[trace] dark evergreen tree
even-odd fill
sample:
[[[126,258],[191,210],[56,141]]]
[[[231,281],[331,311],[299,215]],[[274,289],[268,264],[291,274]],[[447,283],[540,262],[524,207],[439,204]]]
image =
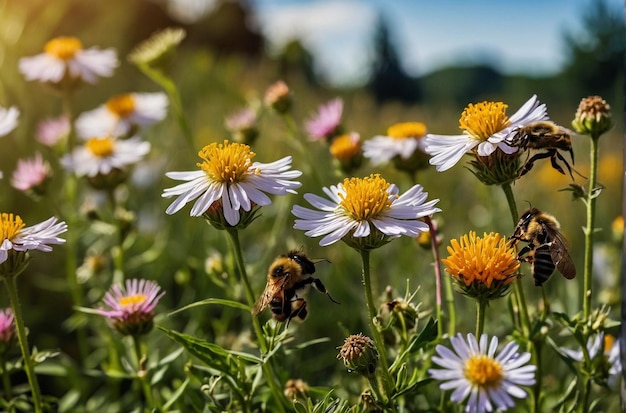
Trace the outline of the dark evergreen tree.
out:
[[[565,33],[564,39],[568,50],[569,60],[563,73],[565,78],[572,87],[570,91],[580,97],[595,94],[606,96],[614,96],[624,72],[624,54],[626,50],[626,26],[624,22],[623,9],[610,6],[607,0],[592,0],[583,14],[583,23],[584,33],[575,34],[571,32]]]
[[[393,43],[387,22],[380,16],[378,23],[375,36],[374,45],[374,60],[371,77],[367,85],[368,90],[372,93],[378,103],[394,100],[406,103],[413,103],[421,100],[421,90],[418,79],[410,77],[403,69],[400,62],[399,56]]]

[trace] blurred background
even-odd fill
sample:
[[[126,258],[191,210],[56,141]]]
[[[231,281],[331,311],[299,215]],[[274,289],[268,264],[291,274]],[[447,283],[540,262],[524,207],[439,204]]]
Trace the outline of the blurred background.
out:
[[[351,0],[323,1],[279,0],[98,0],[0,0],[0,106],[18,106],[22,112],[18,129],[1,141],[0,168],[2,172],[0,210],[19,213],[26,222],[39,222],[53,214],[50,203],[63,202],[55,191],[63,184],[63,172],[57,170],[47,199],[35,201],[11,187],[8,178],[18,159],[44,150],[33,140],[38,120],[61,114],[62,100],[35,82],[26,82],[18,71],[18,58],[40,53],[46,41],[61,34],[79,37],[85,46],[115,47],[122,63],[114,75],[76,93],[75,108],[91,110],[114,94],[160,90],[125,59],[129,51],[156,31],[168,27],[183,27],[188,34],[178,49],[171,75],[178,87],[197,148],[229,137],[223,119],[240,108],[261,101],[265,89],[276,80],[285,80],[294,95],[293,117],[300,128],[321,103],[339,95],[345,102],[343,124],[366,139],[382,133],[394,122],[423,121],[431,133],[457,134],[459,116],[468,103],[492,100],[507,102],[510,115],[534,93],[547,105],[551,120],[568,128],[581,98],[599,94],[611,105],[616,127],[601,140],[599,180],[605,188],[598,202],[598,238],[597,282],[603,293],[601,301],[618,306],[619,242],[610,228],[621,212],[621,195],[625,27],[622,0],[532,0],[512,3],[495,0],[472,1]],[[294,197],[277,201],[241,235],[255,290],[262,291],[267,267],[276,255],[302,246],[310,257],[329,259],[330,264],[318,264],[319,276],[336,299],[342,303],[340,312],[322,294],[309,293],[310,317],[295,330],[300,341],[329,336],[329,342],[306,350],[306,357],[292,360],[291,371],[318,385],[310,371],[344,372],[332,353],[346,335],[366,329],[359,256],[343,244],[321,249],[318,242],[291,228],[294,218],[285,215],[294,203],[307,206],[301,195],[307,192],[321,194],[321,187],[337,183],[343,178],[324,164],[331,162],[325,146],[305,141],[312,164],[307,166],[284,141],[287,131],[281,120],[267,116],[260,120],[260,135],[253,145],[258,161],[267,162],[294,154],[294,168],[304,170],[302,190]],[[161,307],[165,312],[208,297],[243,297],[238,281],[211,266],[207,257],[223,260],[226,270],[231,264],[223,234],[187,216],[188,208],[173,216],[164,215],[169,201],[160,198],[162,190],[176,183],[164,177],[165,171],[194,169],[197,158],[190,157],[175,120],[169,119],[145,132],[154,149],[127,190],[128,206],[137,214],[135,243],[129,247],[127,277],[155,278],[167,292]],[[513,229],[502,189],[481,185],[461,164],[442,174],[429,169],[416,176],[431,198],[441,199],[442,256],[449,241],[471,230],[510,234]],[[76,353],[71,341],[61,337],[59,331],[71,332],[80,322],[95,330],[105,322],[91,318],[76,320],[65,283],[63,247],[48,255],[37,254],[20,285],[32,342],[41,348],[60,348],[71,357]],[[582,268],[584,206],[559,190],[569,185],[572,179],[553,170],[546,160],[513,186],[521,210],[529,203],[557,216],[570,243],[578,268]],[[432,256],[409,239],[398,240],[371,255],[381,297],[386,285],[392,285],[394,296],[404,295],[408,278],[411,291],[421,285],[417,298],[425,310],[434,308]],[[191,310],[161,323],[233,349],[241,345],[248,320],[235,309],[214,306]],[[579,311],[582,277],[567,283],[557,275],[545,288],[555,297],[555,310]],[[105,248],[100,248],[105,264],[95,277],[85,280],[85,306],[96,306],[111,280],[111,264]],[[510,333],[505,299],[489,308],[487,331],[494,334]],[[414,183],[390,166],[377,169],[364,163],[355,176],[378,172],[405,191]],[[588,142],[583,138],[574,141],[575,167],[583,176],[588,174]],[[473,321],[474,303],[458,295],[457,310]],[[92,252],[97,240],[84,238],[79,261]],[[276,238],[268,239],[276,219],[287,219]],[[541,296],[528,281],[528,294],[532,304]],[[155,341],[166,347],[173,344],[155,331]],[[305,174],[312,167],[317,169],[318,179]],[[48,384],[61,392],[62,383]]]

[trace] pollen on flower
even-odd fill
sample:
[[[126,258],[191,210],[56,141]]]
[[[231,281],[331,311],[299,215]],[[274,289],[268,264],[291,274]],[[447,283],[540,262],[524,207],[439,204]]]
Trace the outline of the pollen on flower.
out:
[[[20,216],[9,213],[2,213],[0,216],[0,240],[4,240],[6,239],[11,240],[25,225]]]
[[[476,355],[469,358],[465,364],[464,373],[465,377],[473,384],[482,388],[498,387],[503,378],[503,372],[501,364],[494,359],[486,355]]]
[[[388,128],[387,132],[387,136],[397,139],[416,138],[420,138],[426,135],[427,131],[426,124],[419,122],[403,122],[392,125]]]
[[[146,295],[140,294],[135,294],[137,295],[124,296],[119,298],[119,303],[122,307],[126,307],[134,305],[140,304],[146,300],[147,299]]]
[[[368,177],[362,178],[348,178],[344,179],[343,184],[345,191],[345,195],[339,194],[342,198],[340,204],[351,216],[356,221],[365,221],[378,216],[382,212],[390,207],[391,203],[388,191],[390,184],[378,174],[373,174]]]
[[[249,169],[252,164],[252,159],[256,154],[250,150],[248,145],[237,143],[229,143],[226,139],[223,144],[212,143],[204,147],[198,154],[205,161],[197,164],[211,179],[218,182],[230,184],[240,182]],[[254,173],[260,174],[260,171]]]
[[[132,114],[135,110],[135,100],[132,94],[123,94],[112,97],[108,100],[105,105],[108,110],[121,118],[125,118]]]
[[[114,151],[114,139],[110,137],[104,137],[100,138],[95,138],[89,139],[86,143],[86,148],[94,155],[98,157],[106,157],[111,155]]]
[[[72,37],[58,37],[47,42],[44,47],[44,51],[49,55],[56,57],[63,60],[68,60],[72,59],[77,52],[83,49],[83,46],[79,39]]]
[[[466,131],[475,138],[485,141],[491,136],[507,127],[510,123],[509,119],[506,115],[506,108],[509,106],[501,102],[490,102],[486,101],[475,104],[470,104],[464,110],[459,121],[461,129]]]

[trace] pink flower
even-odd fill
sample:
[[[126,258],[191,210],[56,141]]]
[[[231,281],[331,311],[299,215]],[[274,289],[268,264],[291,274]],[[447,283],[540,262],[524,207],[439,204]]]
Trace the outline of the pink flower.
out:
[[[16,189],[23,191],[35,190],[35,192],[40,192],[36,189],[42,189],[42,186],[50,175],[51,169],[49,163],[43,160],[41,154],[37,153],[34,158],[28,159],[22,159],[18,160],[17,167],[13,172],[11,184]]]
[[[316,141],[324,138],[328,139],[338,134],[341,123],[341,119],[343,111],[343,101],[340,97],[330,101],[326,104],[319,107],[317,114],[313,116],[306,122],[305,127],[312,140]]]
[[[114,327],[123,335],[140,335],[148,333],[153,327],[154,310],[160,299],[166,292],[160,292],[160,287],[156,282],[143,279],[132,279],[126,281],[125,288],[119,284],[113,285],[109,291],[105,294],[103,301],[108,308],[98,310],[99,314],[110,319]]]
[[[49,147],[53,147],[54,146],[67,137],[70,131],[70,124],[69,119],[63,115],[59,117],[46,119],[40,122],[37,127],[36,140]]]
[[[9,343],[14,339],[15,335],[14,316],[13,312],[11,308],[0,309],[0,343]]]

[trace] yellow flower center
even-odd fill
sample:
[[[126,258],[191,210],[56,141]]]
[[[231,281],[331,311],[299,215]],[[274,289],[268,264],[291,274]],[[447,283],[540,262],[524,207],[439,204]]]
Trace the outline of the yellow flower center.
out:
[[[490,388],[497,387],[503,378],[503,372],[501,364],[497,361],[485,355],[476,355],[470,357],[465,364],[464,373],[465,377],[474,385],[477,386]]]
[[[25,225],[20,216],[9,213],[2,213],[0,216],[0,241],[6,239],[11,240]]]
[[[511,276],[519,269],[520,263],[516,258],[515,248],[508,248],[506,239],[497,233],[485,233],[483,238],[476,237],[476,232],[472,231],[467,235],[461,237],[460,242],[453,238],[448,249],[450,256],[442,261],[447,267],[445,270],[458,280],[463,282],[467,286],[475,282],[483,284],[489,289],[494,281],[503,281],[506,286],[516,278]]]
[[[146,300],[148,298],[144,295],[142,294],[139,294],[135,295],[127,296],[119,298],[119,303],[122,307],[126,307],[134,305],[140,304]]]
[[[132,94],[120,94],[122,95],[115,96],[109,99],[105,104],[107,109],[121,118],[125,118],[132,114],[135,110],[135,100]]]
[[[615,339],[612,335],[606,334],[604,337],[604,354],[608,354],[611,350],[614,344],[615,340]]]
[[[89,151],[95,156],[103,158],[111,155],[114,151],[114,138],[108,137],[96,138],[91,139],[86,142],[86,146]]]
[[[83,49],[82,42],[81,44],[80,40],[74,37],[58,37],[47,42],[44,47],[44,51],[49,55],[56,57],[63,60],[69,60],[73,58],[77,52]]]
[[[485,101],[477,104],[470,104],[463,112],[459,121],[461,129],[466,131],[474,137],[482,141],[486,140],[495,133],[501,131],[511,123],[505,113],[508,106],[501,102],[489,102]]]
[[[343,182],[343,187],[345,191],[345,195],[339,194],[342,199],[340,204],[349,214],[355,221],[365,221],[378,216],[384,211],[390,207],[391,201],[387,191],[390,185],[378,174],[373,174],[368,177],[362,178],[346,178]]]
[[[333,157],[340,160],[348,160],[355,156],[359,152],[360,144],[358,138],[355,139],[352,134],[343,134],[333,139],[329,149],[330,152]]]
[[[256,154],[250,150],[248,145],[237,143],[229,143],[226,139],[223,144],[212,143],[204,147],[198,154],[205,161],[196,165],[205,172],[210,179],[222,183],[231,184],[243,181],[243,179],[248,172],[252,164],[252,159]],[[260,174],[260,170],[254,172]]]
[[[388,136],[397,139],[417,138],[421,138],[426,135],[427,131],[425,124],[420,122],[404,122],[402,123],[398,123],[393,125],[388,128],[387,133]]]

